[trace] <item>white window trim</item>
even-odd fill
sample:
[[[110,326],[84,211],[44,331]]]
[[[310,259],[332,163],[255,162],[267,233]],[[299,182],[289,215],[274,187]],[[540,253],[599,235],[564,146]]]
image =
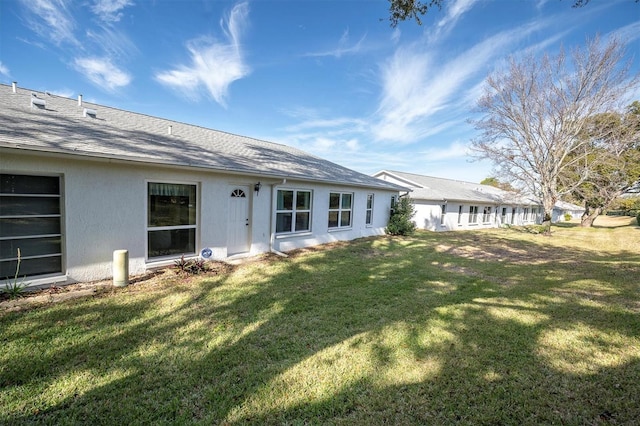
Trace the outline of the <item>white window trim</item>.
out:
[[[202,203],[201,198],[201,186],[199,182],[191,181],[170,181],[159,179],[147,179],[144,184],[145,198],[145,254],[145,262],[147,267],[164,266],[183,255],[171,255],[149,258],[148,248],[149,250],[149,231],[158,231],[180,229],[195,229],[194,248],[194,253],[184,253],[185,259],[194,258],[198,256],[200,220],[200,211]],[[196,221],[195,225],[165,226],[159,227],[149,227],[149,183],[185,185],[196,186]]]
[[[373,227],[373,215],[374,211],[375,195],[374,193],[369,193],[367,194],[366,203],[368,203],[364,206],[366,207],[365,214],[365,226],[368,227]],[[369,197],[371,197],[371,206],[369,209],[368,205]],[[370,211],[370,220],[367,224],[367,215]],[[353,204],[353,199],[352,202]]]
[[[493,211],[492,207],[490,206],[484,206],[483,208],[482,221],[483,224],[490,224],[491,222],[491,218]],[[487,209],[489,210],[487,213]]]
[[[355,202],[355,195],[353,192],[341,191],[329,191],[329,199],[331,198],[331,194],[340,194],[339,207],[336,209],[328,208],[327,220],[328,232],[332,232],[344,230],[352,229],[353,225],[354,216],[353,215],[353,209]],[[338,225],[331,228],[328,224],[329,213],[337,210],[338,214]],[[342,209],[342,195],[351,195],[351,205],[349,209]],[[349,225],[342,226],[340,223],[341,221],[341,216],[344,211],[350,211],[350,221]]]
[[[477,205],[470,205],[469,208],[469,212],[468,225],[473,226],[475,226],[479,224],[478,217],[479,206]],[[474,210],[473,212],[471,211]]]
[[[275,192],[275,207],[276,205],[275,215],[276,224],[274,226],[274,233],[277,239],[285,236],[300,236],[306,234],[312,234],[312,221],[313,199],[314,193],[312,189],[296,188],[277,188]],[[278,191],[293,191],[294,195],[292,205],[292,210],[277,210]],[[292,230],[290,231],[279,232],[275,231],[277,224],[277,213],[292,213]],[[309,229],[295,231],[296,219],[296,212],[302,212],[300,213],[309,212]],[[297,192],[309,192],[310,196],[309,209],[304,209],[298,210],[296,208]]]

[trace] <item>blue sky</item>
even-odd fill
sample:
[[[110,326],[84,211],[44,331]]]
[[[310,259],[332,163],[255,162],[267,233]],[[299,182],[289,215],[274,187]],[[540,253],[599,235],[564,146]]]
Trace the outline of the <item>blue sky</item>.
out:
[[[471,161],[467,146],[476,133],[467,120],[475,118],[473,108],[487,74],[501,67],[509,55],[557,53],[561,45],[570,48],[584,44],[587,38],[617,36],[625,39],[634,72],[640,70],[640,5],[632,0],[593,0],[584,8],[572,9],[573,0],[446,0],[442,10],[431,9],[420,26],[412,21],[389,27],[387,0],[255,0],[251,1],[81,0],[1,0],[0,5],[0,83],[18,82],[18,86],[74,97],[81,93],[87,101],[290,145],[367,174],[386,169],[478,182],[492,173],[490,163]],[[629,96],[640,100],[640,93]]]

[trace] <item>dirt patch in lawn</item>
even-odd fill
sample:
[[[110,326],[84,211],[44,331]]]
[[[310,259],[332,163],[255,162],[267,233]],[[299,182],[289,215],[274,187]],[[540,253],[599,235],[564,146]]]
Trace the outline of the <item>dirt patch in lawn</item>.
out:
[[[209,262],[207,271],[197,275],[190,275],[179,273],[173,268],[168,267],[163,269],[149,271],[140,275],[130,276],[128,287],[115,287],[111,279],[82,283],[71,284],[59,286],[53,285],[46,287],[27,289],[17,298],[11,300],[8,294],[0,292],[0,312],[6,312],[26,310],[39,306],[75,299],[113,293],[121,289],[125,288],[129,291],[144,291],[160,285],[164,285],[171,280],[188,280],[195,276],[200,278],[229,273],[234,269],[234,265],[222,262]]]

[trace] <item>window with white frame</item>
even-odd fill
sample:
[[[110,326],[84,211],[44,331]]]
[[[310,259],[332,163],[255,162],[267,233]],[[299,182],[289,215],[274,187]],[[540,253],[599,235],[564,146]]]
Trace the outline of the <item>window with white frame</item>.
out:
[[[483,210],[483,223],[490,223],[491,221],[491,217],[492,207],[488,206],[485,206]]]
[[[470,224],[474,224],[478,223],[478,206],[470,206],[469,209],[469,222]]]
[[[462,223],[463,209],[463,205],[459,205],[458,212],[458,216],[457,221],[458,225],[461,225]]]
[[[524,208],[523,211],[523,220],[525,221],[529,221],[529,208]]]
[[[501,219],[501,223],[504,224],[506,223],[507,219],[507,208],[505,207],[502,208]]]
[[[441,207],[440,225],[444,225],[445,224],[446,214],[446,204],[442,204]]]
[[[281,189],[277,191],[276,214],[276,233],[289,233],[310,231],[311,217],[311,205],[312,193],[308,190]]]
[[[0,175],[0,279],[14,278],[17,272],[20,277],[62,273],[62,233],[61,178],[57,176],[43,176],[12,174],[4,174]],[[20,257],[20,263],[18,271],[18,257]]]
[[[367,195],[366,216],[366,225],[372,225],[373,209],[374,194],[369,194]]]
[[[195,254],[197,222],[197,186],[193,184],[184,184],[148,182],[148,195],[147,246],[149,259],[159,258],[171,256]]]
[[[353,193],[335,192],[331,192],[329,195],[329,205],[328,228],[336,228],[351,227],[352,223],[352,211]]]

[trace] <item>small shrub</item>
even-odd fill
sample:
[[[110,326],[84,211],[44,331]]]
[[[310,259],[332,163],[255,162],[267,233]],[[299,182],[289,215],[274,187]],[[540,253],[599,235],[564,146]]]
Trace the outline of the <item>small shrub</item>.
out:
[[[636,216],[636,221],[638,226],[640,226],[640,212],[639,210]]]
[[[185,259],[184,254],[180,259],[175,261],[175,267],[176,273],[180,274],[191,275],[196,275],[207,271],[208,267],[206,263],[203,259]]]
[[[572,215],[569,213],[565,213],[564,216],[564,221],[568,222],[572,220]]]
[[[402,197],[396,204],[389,220],[386,230],[387,233],[391,235],[401,235],[405,236],[413,234],[416,228],[416,224],[411,220],[415,213],[413,202],[409,197]]]

